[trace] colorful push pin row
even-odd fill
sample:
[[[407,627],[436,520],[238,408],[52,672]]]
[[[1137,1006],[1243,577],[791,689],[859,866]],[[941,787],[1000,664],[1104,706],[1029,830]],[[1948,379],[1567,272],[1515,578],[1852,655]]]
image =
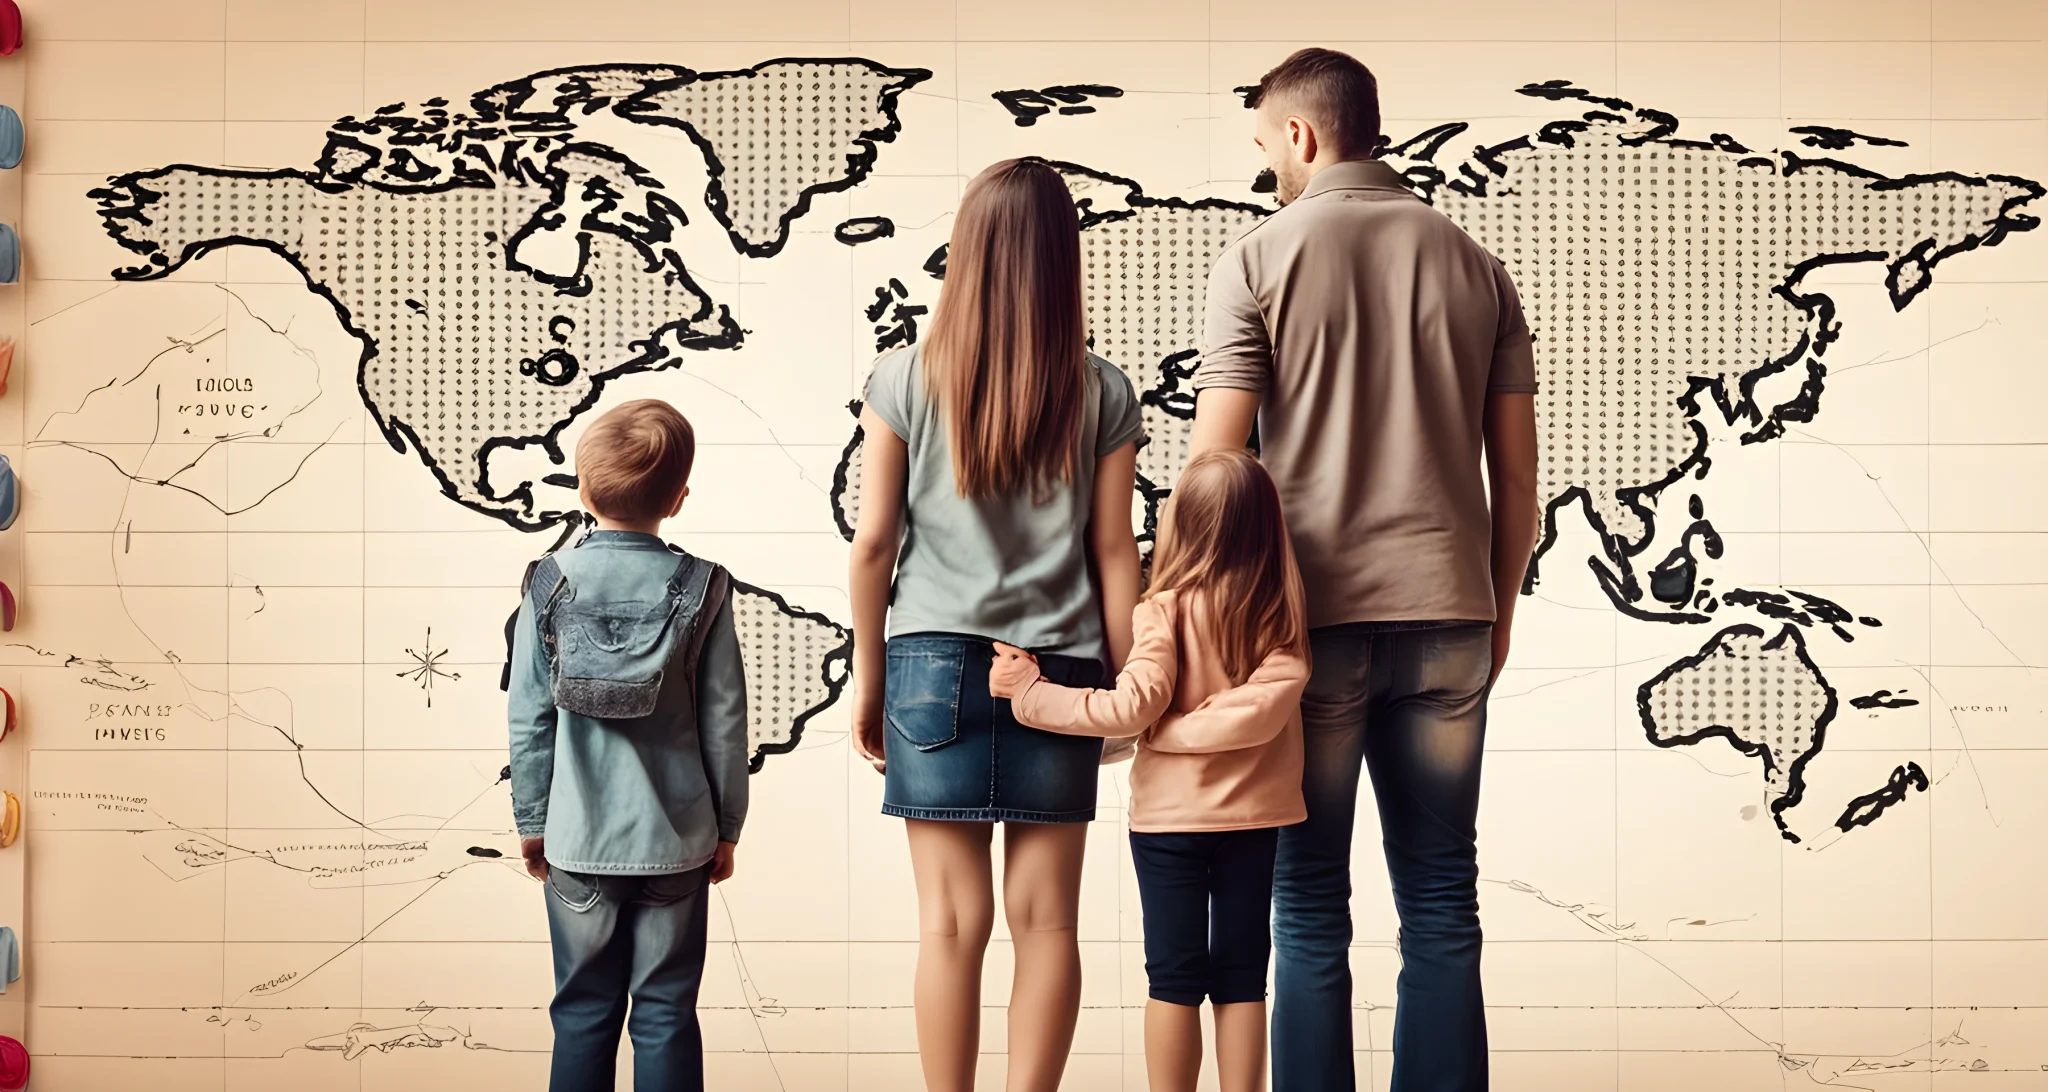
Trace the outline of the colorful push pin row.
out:
[[[0,532],[10,528],[19,514],[19,491],[15,475],[10,462],[4,454],[0,454]],[[0,582],[0,631],[12,631],[16,620],[17,607],[15,598],[11,590],[4,582]]]
[[[22,1042],[9,1036],[0,1035],[0,1092],[17,1092],[28,1084],[31,1057]],[[24,127],[16,110],[0,105],[0,169],[10,169],[21,163]],[[22,17],[16,0],[0,0],[0,55],[12,55],[22,44]],[[19,238],[10,225],[0,224],[0,283],[17,283],[20,270]],[[0,455],[0,531],[11,525],[18,512],[18,492],[11,465]],[[0,849],[11,847],[20,835],[23,808],[14,792],[4,791],[4,811],[0,811]],[[12,630],[17,609],[11,590],[0,582],[0,629]],[[10,734],[17,724],[17,710],[12,694],[0,689],[0,699],[4,699],[4,721],[0,721],[0,741]],[[0,338],[0,394],[4,394],[7,375],[12,363],[13,341]]]
[[[22,160],[25,144],[24,125],[17,111],[0,103],[0,169],[14,169]],[[19,281],[21,265],[20,239],[12,225],[0,223],[0,284],[13,284]]]
[[[18,114],[11,108],[0,104],[0,168],[11,168],[21,162],[22,124]],[[11,462],[0,454],[0,532],[10,528],[19,512],[19,492]],[[0,222],[0,284],[15,283],[19,277],[20,259],[18,238],[11,226]],[[19,42],[19,16],[11,0],[0,0],[0,54],[10,53]],[[0,582],[0,631],[12,631],[17,611],[14,594],[4,582]],[[0,397],[5,394],[13,360],[15,343],[12,337],[0,337]],[[12,701],[8,698],[7,728],[11,728],[13,721]]]
[[[11,169],[19,165],[23,155],[25,136],[22,119],[13,108],[0,105],[0,169]],[[0,55],[11,55],[23,44],[21,12],[15,0],[0,0]],[[18,283],[20,269],[20,248],[18,236],[12,225],[0,224],[0,284]]]
[[[13,169],[19,165],[23,157],[25,142],[24,125],[17,111],[0,103],[0,169]],[[0,223],[0,284],[13,284],[19,281],[21,262],[19,235],[11,225]]]
[[[9,1036],[0,1035],[0,1092],[17,1092],[27,1086],[30,1070],[30,1056],[22,1042]],[[0,169],[10,169],[21,163],[24,127],[16,110],[0,105]],[[22,17],[16,0],[0,0],[0,55],[12,55],[22,44]],[[0,224],[0,284],[17,283],[20,271],[19,238],[10,225]],[[19,511],[19,495],[11,465],[0,455],[0,531],[10,527]],[[4,791],[4,810],[0,810],[0,849],[11,847],[19,837],[23,818],[20,800],[12,791]],[[11,589],[0,582],[0,629],[12,630],[17,609]],[[12,694],[0,688],[0,700],[4,700],[4,720],[0,720],[0,741],[17,727],[17,710]],[[12,361],[13,341],[0,338],[0,394],[4,394],[6,380]],[[15,978],[11,953],[7,978]]]

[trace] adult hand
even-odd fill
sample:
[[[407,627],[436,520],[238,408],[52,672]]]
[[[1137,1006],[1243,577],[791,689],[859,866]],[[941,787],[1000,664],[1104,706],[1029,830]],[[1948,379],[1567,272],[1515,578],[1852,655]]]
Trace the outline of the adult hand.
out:
[[[857,753],[869,762],[878,773],[885,773],[885,718],[880,694],[869,700],[865,695],[856,693],[852,716],[852,741]]]
[[[998,698],[1015,699],[1040,678],[1037,661],[1029,652],[1000,642],[994,642],[995,657],[991,666],[989,683],[991,695]]]
[[[534,878],[545,882],[548,876],[548,866],[544,853],[544,837],[522,838],[520,844],[520,852],[525,864],[526,871]]]
[[[1489,680],[1489,688],[1498,679],[1506,663],[1510,648],[1510,630],[1507,626],[1495,625],[1491,635],[1491,664]]]
[[[709,879],[712,884],[720,883],[734,875],[736,843],[720,841],[717,845],[713,860]]]

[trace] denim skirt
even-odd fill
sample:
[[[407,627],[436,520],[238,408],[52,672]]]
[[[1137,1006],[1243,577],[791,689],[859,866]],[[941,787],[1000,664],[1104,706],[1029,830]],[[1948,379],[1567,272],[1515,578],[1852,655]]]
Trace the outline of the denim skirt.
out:
[[[893,638],[887,644],[884,706],[887,725],[884,813],[906,818],[952,821],[1062,823],[1088,822],[1094,819],[1101,738],[1064,735],[1023,726],[1014,719],[1009,700],[993,698],[988,687],[994,648],[988,638],[922,632]],[[1048,681],[1075,687],[1099,687],[1106,672],[1099,660],[1039,653],[1040,672]]]

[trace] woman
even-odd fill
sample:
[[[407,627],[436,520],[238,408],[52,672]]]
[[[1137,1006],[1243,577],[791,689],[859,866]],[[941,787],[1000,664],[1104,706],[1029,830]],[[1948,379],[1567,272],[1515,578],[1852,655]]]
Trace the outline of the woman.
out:
[[[876,362],[863,412],[862,501],[850,564],[855,636],[853,720],[855,745],[886,777],[883,812],[905,818],[919,899],[920,941],[915,994],[918,1037],[927,1087],[934,1092],[970,1092],[978,1053],[981,967],[994,916],[990,847],[995,822],[1004,823],[1004,906],[1017,960],[1008,1020],[1010,1092],[1055,1092],[1071,1043],[1079,1004],[1078,895],[1087,824],[1093,817],[1102,741],[1024,728],[987,689],[995,640],[1034,651],[1046,679],[1073,686],[1097,686],[1119,667],[1129,648],[1140,570],[1130,515],[1141,410],[1127,377],[1085,349],[1077,212],[1060,175],[1042,163],[1010,159],[970,181],[954,223],[945,282],[927,341]]]

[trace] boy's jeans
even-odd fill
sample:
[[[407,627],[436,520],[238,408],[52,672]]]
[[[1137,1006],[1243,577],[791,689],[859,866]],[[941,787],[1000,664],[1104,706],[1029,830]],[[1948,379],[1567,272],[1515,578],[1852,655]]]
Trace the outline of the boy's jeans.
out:
[[[1274,891],[1276,978],[1271,1051],[1275,1092],[1348,1092],[1355,1087],[1350,942],[1351,847],[1361,761],[1371,779],[1400,927],[1401,968],[1393,1034],[1392,1092],[1482,1092],[1488,1085],[1488,1057],[1481,983],[1475,829],[1491,650],[1491,625],[1461,624],[1449,627],[1390,631],[1349,625],[1311,631],[1313,674],[1302,698],[1308,819],[1280,832]]]
[[[550,1012],[555,1034],[549,1092],[613,1092],[621,1026],[629,1026],[634,1048],[635,1092],[701,1092],[703,1086],[702,1040],[695,1008],[706,951],[708,884],[710,864],[687,872],[655,876],[588,875],[550,867],[546,894],[556,985]]]

